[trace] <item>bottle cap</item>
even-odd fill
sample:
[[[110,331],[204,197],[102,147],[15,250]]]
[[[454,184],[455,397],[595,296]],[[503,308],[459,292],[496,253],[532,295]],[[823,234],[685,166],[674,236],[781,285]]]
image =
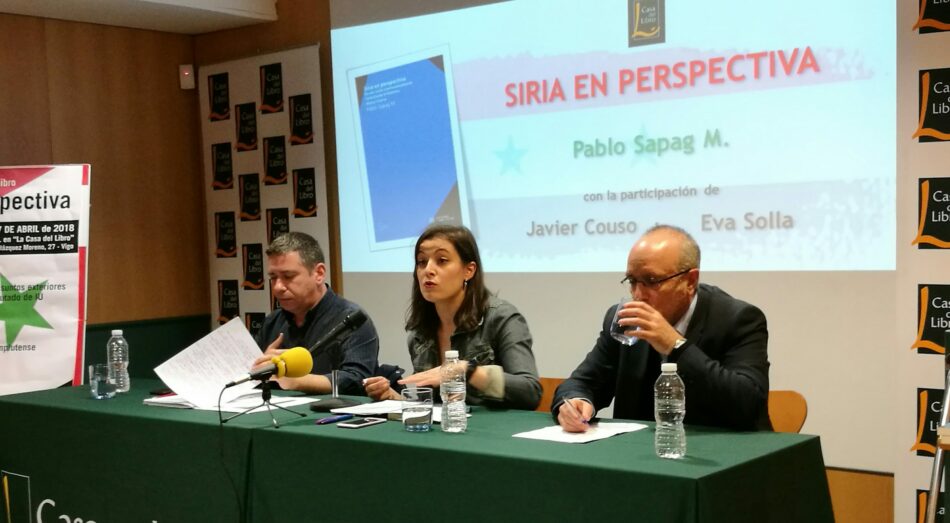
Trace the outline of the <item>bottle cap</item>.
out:
[[[677,370],[677,364],[675,363],[662,363],[661,366],[661,371],[665,373],[676,372]]]
[[[117,330],[112,330],[111,333],[112,336],[121,336],[123,335],[123,331],[120,329],[115,329]]]
[[[456,359],[459,357],[458,352],[457,350],[449,350],[445,352],[445,358],[448,359]]]

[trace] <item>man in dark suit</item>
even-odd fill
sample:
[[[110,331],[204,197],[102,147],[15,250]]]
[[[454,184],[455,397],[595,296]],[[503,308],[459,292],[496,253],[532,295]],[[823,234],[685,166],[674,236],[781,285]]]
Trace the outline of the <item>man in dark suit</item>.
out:
[[[633,301],[625,303],[617,315],[627,334],[639,339],[630,347],[611,337],[611,325],[618,305],[608,309],[597,342],[580,365],[555,393],[551,414],[566,431],[584,432],[595,413],[615,400],[614,418],[653,420],[653,385],[659,375],[661,362],[675,362],[686,387],[686,423],[744,430],[771,430],[767,409],[768,386],[767,326],[764,314],[756,307],[732,297],[717,287],[699,283],[700,250],[694,239],[683,229],[660,224],[647,231],[633,246],[628,256],[625,283],[629,284]],[[567,400],[573,408],[562,408]]]

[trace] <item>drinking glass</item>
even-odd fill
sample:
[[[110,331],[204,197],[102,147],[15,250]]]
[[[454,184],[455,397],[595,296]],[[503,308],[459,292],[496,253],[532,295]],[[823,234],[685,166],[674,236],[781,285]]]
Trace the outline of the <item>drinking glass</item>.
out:
[[[627,327],[619,325],[619,313],[625,304],[631,300],[625,297],[622,297],[619,302],[615,313],[611,323],[610,333],[613,338],[625,345],[630,346],[634,345],[638,339],[636,336],[630,336],[625,332],[629,330],[636,330],[636,327]]]
[[[116,393],[116,375],[113,366],[108,364],[94,364],[88,366],[90,391],[91,397],[95,399],[106,399],[113,398]]]
[[[401,392],[402,406],[402,420],[405,430],[411,432],[428,432],[431,428],[432,422],[433,400],[433,389],[430,387],[416,387],[414,388],[406,388]]]

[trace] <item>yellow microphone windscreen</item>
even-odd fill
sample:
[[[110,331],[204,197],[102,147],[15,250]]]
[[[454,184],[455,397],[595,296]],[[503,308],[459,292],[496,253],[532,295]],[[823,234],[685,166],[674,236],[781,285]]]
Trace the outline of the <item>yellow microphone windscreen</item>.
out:
[[[301,377],[310,373],[313,365],[313,361],[312,356],[308,350],[302,347],[295,347],[285,351],[280,355],[280,359],[285,363],[285,377]]]
[[[275,364],[276,371],[275,373],[277,378],[281,378],[285,377],[286,371],[286,362],[283,360],[281,355],[271,357],[271,363]]]

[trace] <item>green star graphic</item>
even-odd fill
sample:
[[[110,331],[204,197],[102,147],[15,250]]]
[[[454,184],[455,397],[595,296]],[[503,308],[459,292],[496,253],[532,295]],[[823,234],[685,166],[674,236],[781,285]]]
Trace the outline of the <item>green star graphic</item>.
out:
[[[52,329],[51,325],[35,310],[37,299],[47,284],[47,281],[28,287],[24,292],[18,292],[11,282],[0,273],[0,295],[2,299],[0,303],[0,320],[5,323],[7,345],[12,345],[24,326],[32,326],[42,328]]]

